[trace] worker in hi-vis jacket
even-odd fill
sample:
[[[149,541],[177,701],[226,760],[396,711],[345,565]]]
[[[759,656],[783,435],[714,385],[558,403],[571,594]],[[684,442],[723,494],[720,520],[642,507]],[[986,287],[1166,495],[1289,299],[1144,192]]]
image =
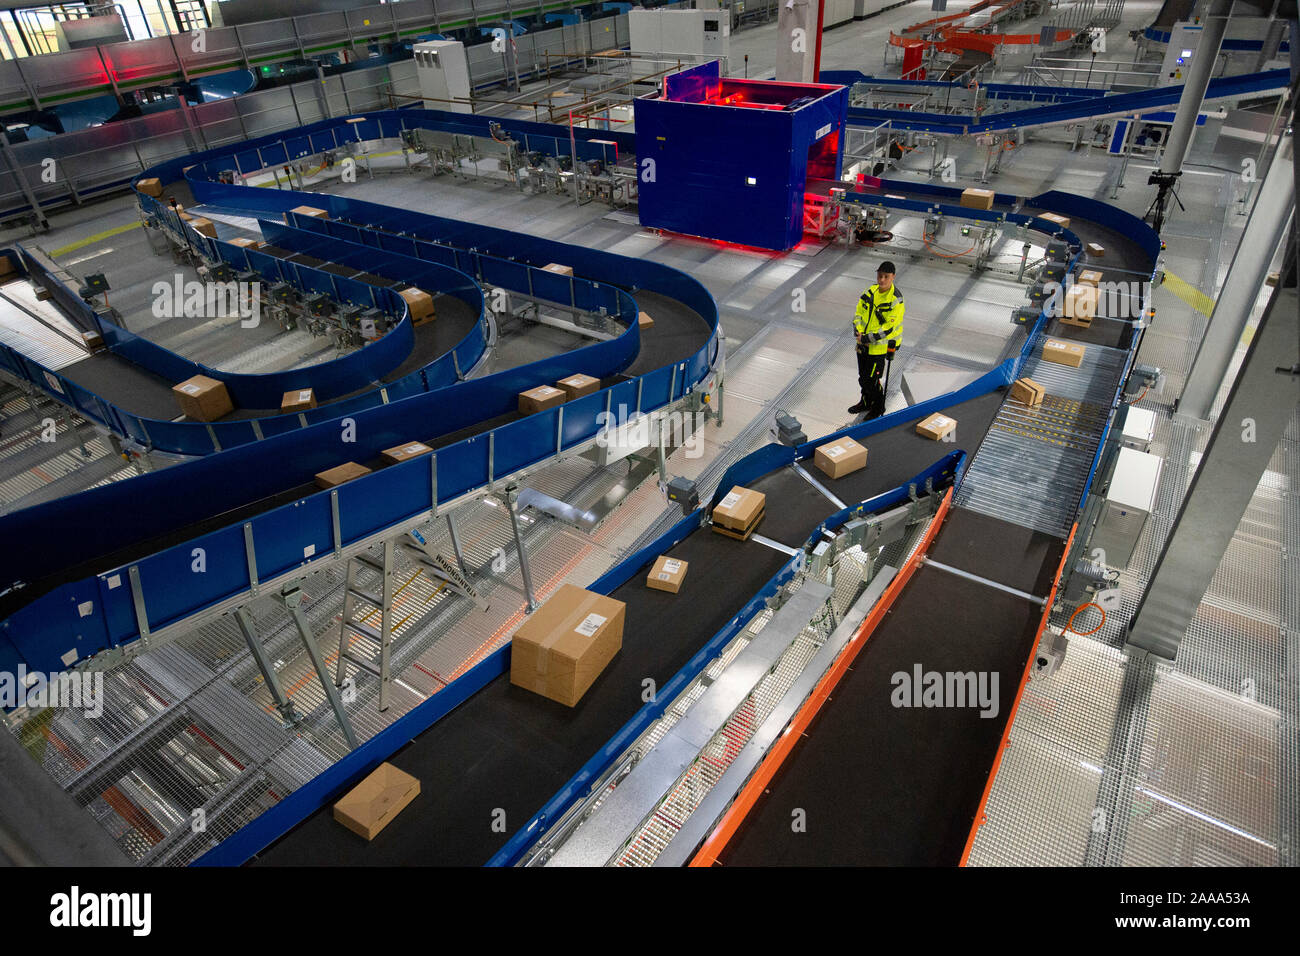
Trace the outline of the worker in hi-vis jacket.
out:
[[[884,415],[886,397],[884,380],[888,362],[892,361],[896,349],[901,343],[905,308],[903,298],[894,283],[895,265],[885,260],[878,269],[876,282],[861,295],[856,308],[854,321],[861,400],[847,411],[854,414],[866,412],[868,420]]]

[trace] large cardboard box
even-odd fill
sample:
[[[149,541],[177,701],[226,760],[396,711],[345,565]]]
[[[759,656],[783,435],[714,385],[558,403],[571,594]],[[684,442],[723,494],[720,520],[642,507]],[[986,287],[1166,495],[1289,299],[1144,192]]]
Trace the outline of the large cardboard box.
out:
[[[511,683],[571,707],[578,703],[621,647],[626,604],[605,596],[566,583],[529,617],[513,636],[511,654]]]
[[[1095,316],[1098,299],[1098,291],[1096,287],[1091,285],[1075,285],[1066,290],[1062,307],[1062,323],[1087,327]]]
[[[359,784],[336,802],[333,809],[334,818],[349,829],[368,840],[373,840],[420,792],[420,781],[385,761]]]
[[[985,210],[992,210],[995,195],[992,190],[975,188],[967,188],[962,191],[960,205],[964,207]]]
[[[1070,223],[1070,218],[1053,213],[1039,213],[1037,217],[1054,224],[1063,229],[1069,228]]]
[[[224,383],[202,375],[197,375],[173,387],[173,392],[184,415],[191,420],[207,422],[215,421],[232,411],[234,407]]]
[[[1086,350],[1085,346],[1072,342],[1053,339],[1048,339],[1043,345],[1043,360],[1075,368],[1080,366]]]
[[[712,515],[713,524],[735,531],[747,531],[765,510],[765,494],[736,485],[730,490],[713,510]]]
[[[851,438],[844,437],[820,446],[815,450],[814,465],[830,478],[838,478],[864,468],[867,460],[867,449]]]
[[[400,291],[399,295],[404,299],[410,312],[413,324],[418,326],[435,318],[435,313],[432,296],[428,293],[415,287]]]
[[[556,383],[559,388],[564,391],[567,400],[571,400],[595,393],[600,387],[600,379],[584,374],[575,374]]]
[[[202,235],[211,238],[216,238],[216,232],[215,223],[204,217],[192,217],[187,220],[191,228]]]
[[[544,385],[519,393],[518,398],[518,409],[521,414],[531,414],[563,404],[566,399],[566,393],[558,387]]]
[[[314,207],[304,206],[299,206],[286,213],[284,217],[286,223],[291,225],[291,218],[290,213],[317,218],[329,218],[328,212]]]
[[[145,178],[138,181],[137,186],[138,191],[146,195],[157,198],[162,196],[163,190],[161,182],[158,178]]]
[[[570,276],[574,274],[573,267],[556,263],[550,263],[543,267],[543,271],[547,271],[561,275]]]
[[[648,587],[673,593],[678,593],[688,569],[690,563],[680,559],[661,556],[655,562],[648,575],[646,583]]]
[[[1088,285],[1097,288],[1102,280],[1102,272],[1095,270],[1081,270],[1075,283],[1078,285]]]
[[[420,442],[412,442],[381,451],[381,458],[391,464],[395,464],[428,454],[432,453],[432,448]]]
[[[638,315],[638,325],[640,330],[644,332],[654,326],[654,320],[649,314],[641,310]]]
[[[283,394],[280,413],[288,413],[304,411],[317,408],[317,402],[312,388],[288,391]]]
[[[954,418],[940,413],[934,413],[918,423],[916,430],[918,434],[936,441],[942,440],[956,429],[957,422]]]
[[[1010,398],[1029,406],[1035,406],[1041,403],[1045,394],[1044,387],[1030,378],[1025,377],[1013,381],[1010,392]]]
[[[371,468],[352,462],[348,462],[316,474],[314,480],[317,487],[323,489],[332,488],[351,480],[371,473]]]

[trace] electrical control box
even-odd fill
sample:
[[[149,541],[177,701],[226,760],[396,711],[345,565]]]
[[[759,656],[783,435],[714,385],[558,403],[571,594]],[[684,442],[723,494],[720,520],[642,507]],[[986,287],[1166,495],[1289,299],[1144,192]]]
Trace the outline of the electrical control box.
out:
[[[633,53],[654,54],[688,54],[700,56],[725,57],[729,56],[730,24],[727,10],[654,10],[632,9],[629,13],[630,48]]]
[[[1126,568],[1130,562],[1148,518],[1155,505],[1162,462],[1160,457],[1125,447],[1120,450],[1103,509],[1090,541],[1090,549],[1102,549],[1106,566],[1118,569]]]
[[[1127,408],[1121,434],[1121,442],[1123,447],[1132,449],[1142,452],[1148,452],[1154,437],[1156,413],[1147,409],[1137,408],[1130,405]]]
[[[416,43],[413,48],[417,77],[425,108],[466,113],[472,112],[472,106],[468,101],[471,91],[469,66],[465,47],[460,41],[439,40]]]

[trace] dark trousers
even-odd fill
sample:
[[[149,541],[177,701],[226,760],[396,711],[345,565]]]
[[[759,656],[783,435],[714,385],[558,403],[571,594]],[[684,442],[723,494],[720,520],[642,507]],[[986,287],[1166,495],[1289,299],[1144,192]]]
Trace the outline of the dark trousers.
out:
[[[859,347],[857,351],[859,378],[862,400],[866,407],[866,418],[875,418],[884,414],[886,399],[883,380],[886,368],[886,354],[872,355],[868,353],[865,347]]]

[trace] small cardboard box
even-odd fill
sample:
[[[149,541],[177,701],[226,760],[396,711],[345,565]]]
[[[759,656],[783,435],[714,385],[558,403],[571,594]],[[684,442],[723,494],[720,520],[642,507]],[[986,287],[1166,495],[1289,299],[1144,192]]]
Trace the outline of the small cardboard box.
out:
[[[838,478],[864,468],[867,460],[867,449],[851,438],[844,437],[817,447],[814,456],[814,465],[830,478]]]
[[[371,473],[371,469],[353,462],[348,462],[316,474],[314,480],[317,487],[323,489],[332,488],[359,477]]]
[[[207,422],[215,421],[232,411],[234,407],[224,383],[202,375],[197,375],[173,387],[173,391],[184,415],[191,420]]]
[[[381,458],[390,464],[395,464],[428,454],[432,453],[432,448],[420,442],[413,442],[387,449],[381,452]]]
[[[934,413],[918,423],[916,430],[918,434],[936,441],[941,440],[953,432],[958,422],[951,417],[940,413]]]
[[[333,809],[334,818],[349,829],[368,840],[373,840],[420,792],[420,781],[385,761],[359,784],[336,802]]]
[[[177,207],[177,212],[180,219],[184,222],[192,222],[195,218],[192,214],[185,212],[182,207]]]
[[[1070,224],[1070,218],[1053,213],[1040,213],[1037,217],[1054,224],[1063,229],[1067,229]]]
[[[638,326],[641,331],[646,331],[654,326],[654,320],[649,314],[641,310],[638,315]]]
[[[82,338],[84,346],[90,351],[97,351],[105,347],[101,334],[97,331],[82,332]]]
[[[1091,285],[1074,285],[1067,290],[1064,297],[1062,308],[1062,321],[1066,324],[1077,325],[1087,327],[1095,316],[1098,297],[1098,291],[1096,287]]]
[[[203,217],[192,217],[187,220],[191,228],[200,234],[210,238],[216,238],[216,232],[215,223],[208,219]]]
[[[281,413],[288,413],[304,411],[317,408],[317,404],[314,394],[314,390],[309,388],[285,392],[282,398]]]
[[[1085,248],[1088,256],[1092,258],[1103,258],[1105,254],[1105,247],[1096,243],[1087,243]]]
[[[548,385],[544,385],[519,393],[518,398],[518,409],[521,414],[531,414],[563,404],[566,400],[566,392],[559,388]]]
[[[568,276],[574,276],[573,267],[556,263],[550,263],[543,267],[543,271],[551,272],[556,274]]]
[[[1053,339],[1048,339],[1043,346],[1043,360],[1071,367],[1079,367],[1086,350],[1084,346],[1076,343]]]
[[[1035,406],[1041,403],[1045,394],[1045,388],[1028,377],[1017,379],[1012,385],[1010,391],[1010,398],[1029,406]]]
[[[432,297],[429,293],[417,288],[411,288],[400,291],[399,295],[404,299],[410,312],[413,324],[418,326],[436,317]]]
[[[157,198],[162,196],[163,190],[161,182],[158,178],[145,178],[138,181],[137,186],[138,191],[146,195]]]
[[[567,584],[553,594],[513,635],[511,651],[511,683],[570,707],[576,705],[621,648],[626,604],[606,596]]]
[[[765,494],[736,485],[730,490],[713,510],[712,515],[713,523],[735,531],[746,531],[765,508]]]
[[[595,393],[600,388],[600,380],[594,377],[583,374],[575,374],[557,382],[557,386],[564,391],[567,400],[571,400]]]
[[[329,218],[328,212],[314,207],[302,206],[298,206],[286,213],[284,217],[286,224],[292,224],[291,213],[316,218]]]
[[[240,237],[229,240],[230,245],[243,248],[249,248],[256,249],[262,247],[265,243],[260,241],[242,237]]]
[[[995,193],[991,190],[975,188],[967,188],[962,191],[960,205],[964,207],[985,210],[991,210],[994,202]]]
[[[0,255],[0,277],[6,277],[16,273],[16,267],[12,258],[7,255]]]
[[[1076,285],[1086,285],[1097,288],[1102,280],[1102,272],[1095,270],[1081,270],[1076,281]]]
[[[41,287],[35,287],[35,297],[38,302],[48,301],[52,298],[52,294],[48,289]]]
[[[646,583],[648,587],[673,593],[678,593],[688,569],[689,563],[683,560],[660,555],[655,562],[648,575]]]

